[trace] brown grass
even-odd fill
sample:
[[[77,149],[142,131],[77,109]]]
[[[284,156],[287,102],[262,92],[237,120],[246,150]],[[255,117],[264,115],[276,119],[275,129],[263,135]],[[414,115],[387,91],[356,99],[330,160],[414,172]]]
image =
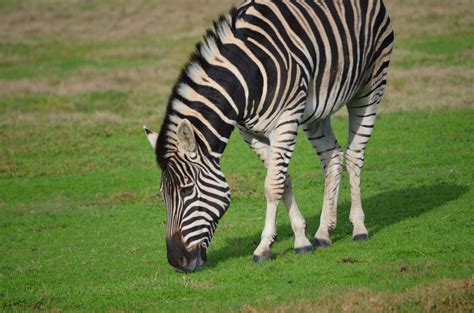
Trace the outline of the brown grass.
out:
[[[209,23],[213,19],[219,14],[226,12],[233,5],[238,5],[241,1],[235,0],[166,0],[150,1],[142,0],[112,3],[92,2],[93,6],[81,8],[86,2],[78,0],[68,2],[51,0],[41,1],[27,0],[22,2],[22,10],[10,12],[0,12],[0,42],[16,42],[30,39],[32,35],[37,35],[70,40],[121,40],[146,35],[154,35],[173,34],[185,32],[198,36]],[[398,35],[409,36],[450,34],[454,31],[471,32],[473,24],[472,2],[468,0],[450,0],[448,6],[445,1],[427,0],[385,0],[386,4],[391,14],[395,29]]]
[[[100,111],[92,113],[70,112],[31,112],[25,113],[11,112],[0,115],[0,126],[11,124],[11,123],[28,125],[33,124],[43,124],[62,125],[74,123],[91,124],[120,124],[127,121],[125,118],[112,112],[103,112]]]
[[[104,49],[92,49],[85,58],[99,61],[111,58],[133,58],[162,56],[160,60],[151,65],[132,68],[99,69],[90,67],[69,72],[62,78],[49,75],[34,78],[0,79],[0,97],[20,96],[39,93],[63,96],[74,96],[110,90],[130,92],[137,94],[159,95],[163,99],[170,93],[172,85],[193,46],[189,43],[198,38],[217,16],[241,1],[235,0],[174,0],[111,2],[92,1],[90,7],[84,6],[86,2],[79,0],[68,1],[48,0],[43,1],[25,0],[21,2],[21,10],[0,12],[0,43],[23,43],[36,40],[74,42],[124,42],[129,43],[123,47]],[[433,0],[385,0],[392,17],[398,43],[393,57],[395,66],[391,67],[387,95],[380,108],[381,112],[418,109],[423,110],[432,110],[445,107],[469,106],[473,104],[472,79],[474,72],[473,68],[450,67],[436,62],[428,67],[396,68],[397,60],[410,58],[411,51],[400,43],[418,36],[472,34],[474,19],[471,0],[455,0],[448,2]],[[52,118],[60,121],[64,118],[78,120],[89,115],[72,112],[56,113]],[[3,62],[21,63],[24,57],[0,51]],[[18,120],[28,120],[52,112],[39,112],[35,115],[31,112],[26,115],[20,116]],[[6,123],[8,118],[17,116],[9,111],[0,118],[0,123]],[[135,47],[132,42],[147,42],[148,37],[151,44]],[[474,58],[471,50],[460,57],[468,59]],[[166,40],[168,47],[159,46],[160,38]],[[164,109],[164,102],[149,104]],[[126,115],[135,117],[143,111],[134,109],[134,114]]]
[[[216,285],[213,279],[207,280],[197,280],[189,276],[183,276],[180,280],[180,286],[181,284],[184,288],[199,289],[208,289],[214,287]]]
[[[145,35],[159,35],[197,30],[211,18],[228,10],[231,5],[239,2],[227,0],[168,0],[150,1],[142,0],[113,3],[94,2],[91,8],[80,9],[84,1],[67,2],[50,0],[42,1],[28,0],[23,2],[23,9],[19,11],[0,13],[0,42],[16,42],[30,39],[32,35],[52,37],[58,39],[91,41],[92,40],[123,40]]]
[[[155,92],[164,93],[168,92],[169,86],[160,79],[163,75],[167,76],[170,70],[169,68],[159,72],[156,67],[145,66],[126,69],[118,69],[104,74],[95,69],[89,69],[77,72],[73,76],[62,79],[51,77],[46,77],[16,80],[0,79],[0,96],[10,96],[21,95],[31,93],[47,93],[62,96],[72,96],[95,92],[111,90],[124,91],[143,91],[152,90]],[[176,71],[172,71],[174,75],[177,75]]]
[[[434,67],[418,67],[410,69],[406,69],[392,68],[389,77],[389,85],[387,89],[385,100],[381,104],[380,111],[385,112],[416,109],[433,110],[444,107],[448,107],[452,108],[469,106],[474,103],[474,92],[471,91],[474,74],[474,69],[463,69],[448,67],[449,68]]]
[[[274,312],[289,312],[293,313],[300,312],[326,312],[363,313],[406,312],[418,311],[429,312],[473,312],[474,308],[474,276],[467,280],[460,280],[446,279],[427,286],[411,288],[399,293],[381,293],[372,291],[368,289],[359,289],[355,291],[341,294],[338,296],[322,297],[318,300],[314,301],[306,301],[293,304],[261,309],[246,305],[240,310],[247,313]]]
[[[474,22],[474,17],[472,13],[473,5],[471,0],[450,0],[449,2],[437,0],[384,0],[391,16],[395,33],[397,37],[404,38],[419,36],[447,35],[455,33],[464,34],[472,34],[472,29]]]

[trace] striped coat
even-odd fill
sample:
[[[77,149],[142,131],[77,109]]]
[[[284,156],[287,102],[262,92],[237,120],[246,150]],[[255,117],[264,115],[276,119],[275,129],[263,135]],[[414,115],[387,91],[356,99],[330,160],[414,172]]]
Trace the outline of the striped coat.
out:
[[[311,252],[314,246],[327,246],[331,244],[329,233],[336,225],[337,197],[344,156],[351,183],[352,205],[350,219],[354,226],[353,237],[356,241],[368,239],[360,197],[360,174],[364,161],[364,151],[373,129],[377,107],[385,91],[387,71],[393,44],[393,34],[388,14],[381,0],[359,0],[279,1],[258,0],[246,2],[215,22],[184,68],[171,94],[165,118],[159,135],[146,129],[147,136],[155,150],[158,163],[162,171],[162,191],[168,211],[167,224],[168,259],[171,265],[182,270],[193,270],[205,262],[205,253],[218,221],[230,204],[229,189],[219,165],[219,161],[233,130],[237,127],[244,139],[266,165],[265,194],[267,200],[266,219],[261,241],[254,253],[254,261],[259,262],[271,258],[271,246],[276,236],[276,209],[280,199],[286,204],[295,236],[295,252]],[[305,223],[294,198],[287,170],[295,145],[299,126],[303,129],[316,151],[325,172],[325,190],[320,226],[314,237],[313,244],[305,236]],[[349,113],[349,140],[347,150],[343,152],[331,129],[330,115],[345,106]]]

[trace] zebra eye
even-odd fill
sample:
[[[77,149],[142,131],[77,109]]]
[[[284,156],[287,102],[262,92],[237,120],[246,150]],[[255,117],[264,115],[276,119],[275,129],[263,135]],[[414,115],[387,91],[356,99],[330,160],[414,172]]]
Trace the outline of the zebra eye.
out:
[[[182,186],[179,190],[180,196],[183,198],[188,196],[192,194],[193,190],[193,185],[188,185],[186,186]]]

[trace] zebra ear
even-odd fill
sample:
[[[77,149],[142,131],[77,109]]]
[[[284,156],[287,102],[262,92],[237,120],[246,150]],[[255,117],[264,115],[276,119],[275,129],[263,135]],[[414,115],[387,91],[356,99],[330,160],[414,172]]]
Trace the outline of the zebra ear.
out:
[[[192,125],[187,119],[183,119],[179,124],[177,130],[177,134],[179,146],[187,153],[194,153],[196,150],[196,142]]]
[[[154,132],[146,127],[147,126],[143,126],[144,131],[147,138],[153,149],[156,150],[156,146],[158,138],[158,133]]]

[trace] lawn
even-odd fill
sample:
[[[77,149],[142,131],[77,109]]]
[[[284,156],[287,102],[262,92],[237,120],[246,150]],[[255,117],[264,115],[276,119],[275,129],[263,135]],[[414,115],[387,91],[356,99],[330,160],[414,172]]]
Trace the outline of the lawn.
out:
[[[370,241],[352,243],[349,216],[350,201],[348,178],[345,172],[341,185],[337,227],[332,236],[334,245],[307,255],[294,255],[291,226],[283,206],[278,213],[278,240],[274,246],[274,260],[256,265],[250,261],[263,227],[265,202],[263,194],[264,167],[236,134],[232,138],[221,162],[232,191],[231,207],[221,221],[208,252],[209,261],[203,270],[189,274],[177,273],[167,264],[164,238],[166,211],[158,196],[160,173],[141,127],[145,124],[158,130],[168,95],[182,65],[212,19],[236,2],[219,0],[173,1],[59,1],[7,0],[0,2],[0,190],[0,311],[212,311],[235,311],[252,312],[275,311],[357,312],[414,311],[468,312],[474,310],[474,192],[471,185],[474,180],[474,93],[472,89],[474,73],[474,21],[469,0],[454,0],[448,7],[435,0],[387,0],[394,22],[396,45],[389,80],[389,87],[368,149],[362,179],[362,197]],[[317,159],[308,142],[301,135],[290,168],[296,198],[308,224],[307,233],[311,238],[317,229],[323,194],[323,175]],[[343,111],[332,120],[340,142],[346,143],[347,119]]]

